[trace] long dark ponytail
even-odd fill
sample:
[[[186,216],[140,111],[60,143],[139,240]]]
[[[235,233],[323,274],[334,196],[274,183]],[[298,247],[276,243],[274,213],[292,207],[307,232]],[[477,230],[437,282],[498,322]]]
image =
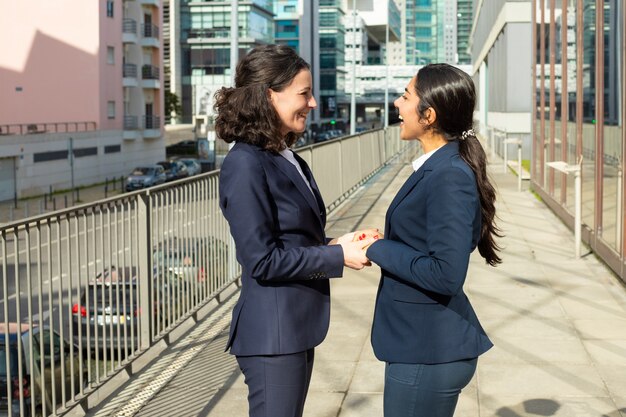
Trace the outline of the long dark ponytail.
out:
[[[503,236],[495,223],[496,213],[495,206],[496,192],[487,173],[487,161],[485,152],[473,129],[473,114],[476,100],[474,84],[469,75],[457,68],[447,64],[433,64],[422,67],[417,73],[415,87],[420,102],[417,110],[422,118],[427,109],[432,107],[435,111],[437,116],[432,128],[443,135],[448,141],[457,140],[459,144],[459,154],[472,170],[476,179],[481,209],[481,231],[478,247],[479,252],[489,265],[494,266],[502,262],[497,252],[501,249],[495,239]]]

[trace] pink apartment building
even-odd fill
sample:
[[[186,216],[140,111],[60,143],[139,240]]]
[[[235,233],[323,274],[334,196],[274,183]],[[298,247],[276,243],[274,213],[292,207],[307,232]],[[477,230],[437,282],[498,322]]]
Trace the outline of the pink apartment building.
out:
[[[76,185],[91,184],[127,174],[136,165],[154,163],[164,158],[163,123],[163,49],[161,45],[162,9],[160,0],[0,0],[0,200],[36,195],[53,189],[70,188],[72,176]],[[73,148],[73,177],[68,151]]]

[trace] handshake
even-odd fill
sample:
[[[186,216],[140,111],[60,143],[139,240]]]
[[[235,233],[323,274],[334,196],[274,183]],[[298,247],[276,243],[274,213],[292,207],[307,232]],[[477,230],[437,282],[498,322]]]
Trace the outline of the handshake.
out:
[[[371,262],[366,256],[366,251],[368,247],[379,239],[383,239],[383,234],[377,229],[366,229],[348,233],[331,242],[342,246],[344,257],[344,265],[358,271],[366,266],[371,266]]]

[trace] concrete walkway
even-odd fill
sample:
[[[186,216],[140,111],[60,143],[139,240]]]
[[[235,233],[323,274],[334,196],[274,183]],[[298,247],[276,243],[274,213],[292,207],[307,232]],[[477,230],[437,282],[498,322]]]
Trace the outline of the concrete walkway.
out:
[[[516,176],[502,172],[502,161],[494,161],[490,169],[499,191],[498,212],[501,227],[506,236],[502,241],[504,263],[495,269],[487,266],[475,252],[465,288],[495,347],[480,358],[476,376],[462,394],[455,417],[507,417],[540,416],[583,417],[626,417],[626,291],[621,282],[592,254],[575,261],[573,234],[530,191],[517,192]],[[316,352],[316,363],[305,411],[305,417],[382,417],[383,364],[374,357],[370,343],[370,328],[379,274],[377,266],[360,272],[348,271],[343,278],[332,280],[332,314],[329,335]],[[223,352],[229,316],[229,311],[193,330],[194,335],[169,348],[171,356],[179,358],[194,349],[196,353],[159,388],[148,395],[137,393],[134,398],[143,398],[137,413],[122,413],[119,407],[112,407],[107,415],[134,415],[148,417],[192,416],[229,417],[247,416],[247,390],[233,357]],[[383,227],[385,212],[395,194],[410,173],[408,163],[414,155],[407,155],[384,169],[331,216],[328,235],[336,235],[361,227]]]

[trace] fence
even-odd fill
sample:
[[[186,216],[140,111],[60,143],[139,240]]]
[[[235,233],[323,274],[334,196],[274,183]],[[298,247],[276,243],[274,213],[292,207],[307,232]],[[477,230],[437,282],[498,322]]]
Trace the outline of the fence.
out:
[[[206,174],[0,226],[0,276],[1,280],[0,337],[0,359],[6,362],[6,387],[0,387],[1,404],[7,404],[7,415],[60,415],[80,402],[85,406],[87,397],[114,374],[166,335],[174,328],[238,279],[240,273],[227,225],[218,206],[218,171]],[[393,127],[301,148],[297,152],[310,164],[329,209],[333,208],[406,146],[399,140],[399,128]]]

